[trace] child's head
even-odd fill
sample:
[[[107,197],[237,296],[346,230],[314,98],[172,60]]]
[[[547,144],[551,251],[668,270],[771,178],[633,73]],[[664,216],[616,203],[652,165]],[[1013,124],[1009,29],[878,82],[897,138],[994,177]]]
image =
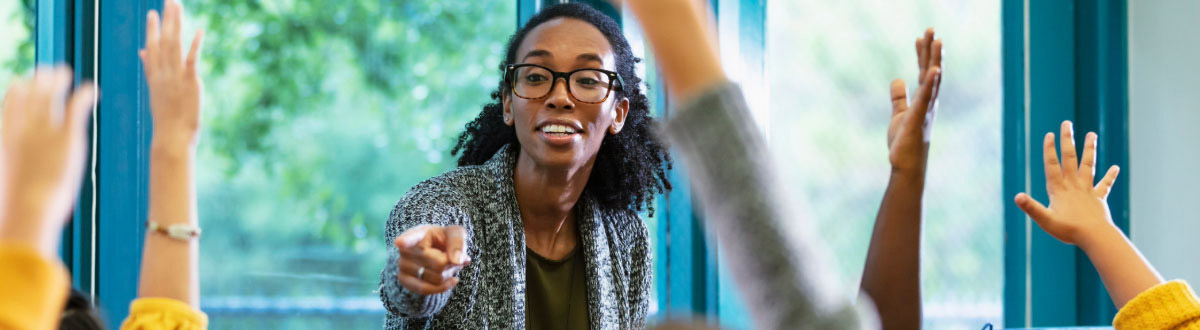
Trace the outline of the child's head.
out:
[[[90,300],[85,294],[77,290],[72,289],[71,293],[63,312],[60,323],[60,330],[101,330],[105,329],[104,324]]]

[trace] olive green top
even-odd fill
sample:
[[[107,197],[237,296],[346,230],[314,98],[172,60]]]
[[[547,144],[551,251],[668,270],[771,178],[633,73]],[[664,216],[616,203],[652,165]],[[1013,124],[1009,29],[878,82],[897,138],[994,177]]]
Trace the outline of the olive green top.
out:
[[[589,329],[587,292],[585,263],[578,247],[561,260],[556,261],[547,259],[527,248],[526,269],[526,325],[528,330],[559,329]]]

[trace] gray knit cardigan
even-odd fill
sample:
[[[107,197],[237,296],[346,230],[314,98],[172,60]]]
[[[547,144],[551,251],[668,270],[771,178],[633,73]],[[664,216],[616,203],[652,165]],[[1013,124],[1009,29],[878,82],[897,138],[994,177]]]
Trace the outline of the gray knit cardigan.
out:
[[[514,191],[513,176],[517,147],[505,146],[483,165],[463,166],[414,186],[397,204],[389,216],[386,229],[388,259],[381,275],[380,295],[387,312],[385,329],[525,329],[525,285],[526,246],[521,218]],[[604,208],[585,193],[576,205],[575,212],[582,250],[585,256],[589,319],[592,329],[631,329],[644,327],[650,297],[652,264],[647,227],[633,210]],[[460,283],[450,291],[434,295],[421,295],[408,291],[398,284],[398,251],[391,241],[408,228],[426,224],[443,226],[456,225],[465,227],[468,233],[468,254],[473,261],[459,273]]]

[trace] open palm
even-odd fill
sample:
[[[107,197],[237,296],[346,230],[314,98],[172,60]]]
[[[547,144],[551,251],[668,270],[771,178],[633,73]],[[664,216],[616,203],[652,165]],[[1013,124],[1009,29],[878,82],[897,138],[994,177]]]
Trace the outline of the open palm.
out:
[[[913,174],[923,174],[926,165],[936,101],[941,80],[941,59],[942,41],[934,38],[934,30],[929,27],[923,37],[919,38],[916,43],[920,73],[916,98],[910,102],[903,79],[895,79],[891,85],[891,95],[893,111],[888,131],[889,160],[894,171]]]
[[[1112,166],[1100,181],[1093,185],[1096,159],[1096,143],[1098,136],[1094,133],[1087,133],[1082,158],[1077,159],[1073,136],[1073,129],[1071,121],[1063,121],[1061,129],[1062,159],[1060,163],[1055,146],[1054,133],[1048,133],[1044,140],[1044,160],[1047,191],[1050,197],[1050,204],[1048,208],[1024,193],[1018,194],[1015,199],[1016,204],[1026,213],[1038,223],[1041,228],[1054,237],[1065,243],[1077,245],[1089,237],[1091,233],[1113,225],[1107,203],[1107,197],[1120,170],[1117,166]]]

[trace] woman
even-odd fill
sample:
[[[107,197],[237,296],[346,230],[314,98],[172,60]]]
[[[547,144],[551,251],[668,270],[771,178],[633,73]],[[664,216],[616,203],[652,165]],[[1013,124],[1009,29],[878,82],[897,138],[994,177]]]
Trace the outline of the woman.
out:
[[[454,153],[461,155],[458,169],[418,184],[395,206],[387,225],[387,238],[393,243],[381,281],[381,297],[388,311],[387,329],[454,328],[597,328],[639,328],[644,325],[650,291],[651,259],[647,229],[637,213],[650,207],[654,194],[671,189],[664,172],[671,164],[664,146],[653,135],[647,97],[641,91],[632,52],[616,21],[584,4],[564,4],[544,9],[511,38],[502,67],[505,75],[489,103],[460,137]]]

